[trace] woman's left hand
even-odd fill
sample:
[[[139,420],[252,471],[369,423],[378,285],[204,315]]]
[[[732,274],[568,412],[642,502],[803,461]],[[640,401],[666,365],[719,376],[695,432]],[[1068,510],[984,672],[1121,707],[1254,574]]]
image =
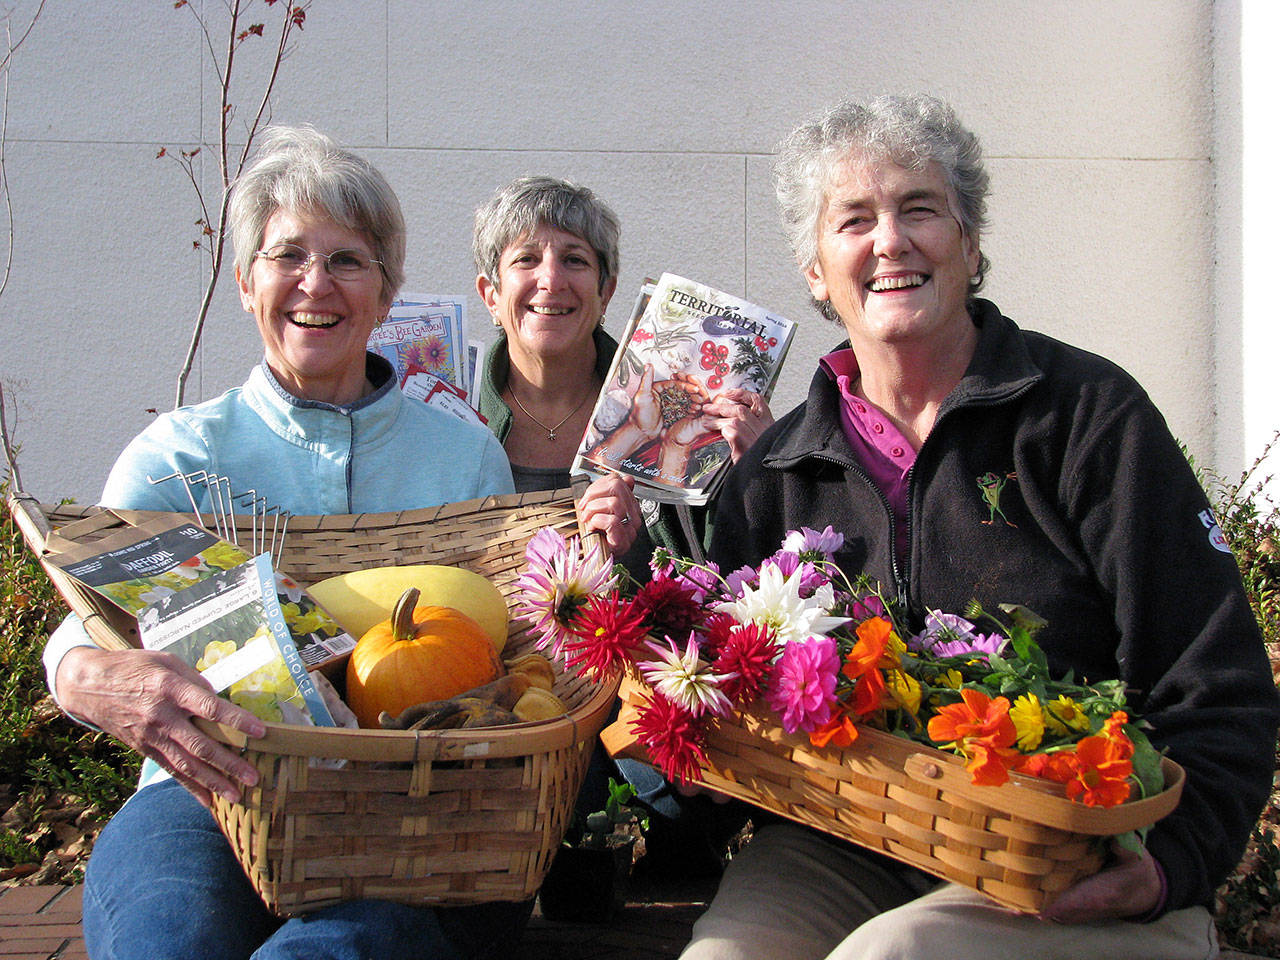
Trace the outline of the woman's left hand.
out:
[[[716,417],[716,426],[729,444],[732,462],[736,462],[756,441],[759,436],[775,421],[768,405],[758,394],[738,388],[733,388],[722,392],[715,400],[703,405],[702,414],[710,414]]]
[[[1136,917],[1150,912],[1158,904],[1163,887],[1156,863],[1145,849],[1138,853],[1113,844],[1114,863],[1094,875],[1084,878],[1066,889],[1043,910],[1042,917],[1056,922],[1081,924]]]
[[[604,537],[611,555],[616,558],[625,553],[634,543],[643,520],[637,499],[632,491],[634,479],[613,475],[600,478],[590,484],[577,504],[580,525],[585,532],[600,532]]]

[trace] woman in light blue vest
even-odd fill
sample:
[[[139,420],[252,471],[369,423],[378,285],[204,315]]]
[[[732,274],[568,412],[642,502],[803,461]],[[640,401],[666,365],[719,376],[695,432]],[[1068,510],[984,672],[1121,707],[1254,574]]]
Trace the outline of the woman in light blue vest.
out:
[[[268,130],[256,162],[235,186],[230,214],[241,303],[256,321],[265,355],[244,384],[204,403],[165,413],[127,446],[110,473],[100,503],[113,508],[190,511],[184,484],[147,480],[203,470],[227,478],[233,491],[250,491],[292,514],[337,514],[414,509],[513,491],[510,471],[501,446],[488,431],[402,396],[389,363],[364,349],[403,281],[405,228],[398,201],[380,172],[309,127]],[[213,693],[194,670],[168,654],[149,650],[107,651],[94,647],[77,618],[70,618],[53,635],[44,653],[50,688],[69,716],[110,732],[146,757],[140,788],[102,832],[86,872],[84,926],[87,948],[99,960],[160,957],[257,958],[467,958],[516,941],[532,904],[493,903],[454,909],[415,908],[379,901],[352,901],[281,923],[264,908],[207,808],[214,793],[233,800],[259,779],[255,768],[190,723],[200,716],[260,737],[266,732],[259,718]]]

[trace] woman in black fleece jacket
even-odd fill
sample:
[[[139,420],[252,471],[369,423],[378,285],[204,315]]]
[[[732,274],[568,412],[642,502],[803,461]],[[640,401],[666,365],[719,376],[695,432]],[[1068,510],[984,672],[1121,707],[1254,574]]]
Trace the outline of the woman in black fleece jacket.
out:
[[[823,359],[806,403],[776,423],[733,469],[719,498],[710,555],[727,571],[772,554],[787,530],[831,525],[846,538],[837,561],[848,574],[867,573],[895,592],[918,619],[928,610],[960,611],[969,600],[1023,603],[1050,621],[1038,637],[1054,670],[1094,680],[1121,677],[1131,686],[1133,710],[1151,722],[1151,740],[1187,769],[1188,779],[1179,809],[1151,829],[1142,855],[1125,853],[1048,904],[1041,918],[1014,914],[963,888],[946,884],[924,896],[903,869],[791,826],[763,829],[735,862],[683,957],[689,959],[762,957],[883,958],[928,955],[949,957],[1210,957],[1217,951],[1209,908],[1214,890],[1237,861],[1271,785],[1280,704],[1236,566],[1195,477],[1156,408],[1135,381],[1111,362],[1038,334],[1022,331],[990,302],[975,298],[986,263],[978,248],[987,182],[976,140],[940,101],[916,96],[842,105],[791,134],[778,161],[778,193],[797,257],[820,311],[843,326],[850,341]]]

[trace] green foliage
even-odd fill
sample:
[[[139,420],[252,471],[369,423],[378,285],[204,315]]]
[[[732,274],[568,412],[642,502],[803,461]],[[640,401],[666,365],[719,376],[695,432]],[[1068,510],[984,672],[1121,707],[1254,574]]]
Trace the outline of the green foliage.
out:
[[[139,762],[135,754],[107,735],[80,726],[65,718],[48,697],[41,655],[47,636],[63,619],[67,610],[44,571],[27,548],[6,507],[0,519],[0,789],[7,793],[6,805],[11,812],[0,831],[0,867],[37,862],[58,843],[56,834],[41,826],[51,808],[86,808],[105,821],[126,800],[136,784]],[[0,481],[0,499],[9,496],[8,480]]]
[[[1273,476],[1263,473],[1263,467],[1280,437],[1278,432],[1258,458],[1232,483],[1189,459],[1209,498],[1219,524],[1236,558],[1245,587],[1267,644],[1273,648],[1280,643],[1280,541],[1280,511],[1264,492]]]
[[[1280,663],[1280,555],[1276,554],[1280,531],[1280,511],[1264,492],[1272,476],[1263,473],[1263,466],[1280,437],[1278,432],[1262,453],[1233,483],[1199,466],[1189,457],[1211,502],[1216,517],[1235,555],[1249,599],[1262,632],[1274,668]],[[1224,946],[1262,956],[1280,958],[1280,848],[1275,837],[1280,826],[1280,789],[1274,791],[1252,835],[1242,862],[1218,891],[1215,917]]]
[[[608,781],[609,795],[604,809],[587,815],[579,842],[580,846],[597,849],[604,849],[622,842],[629,842],[633,835],[630,829],[634,823],[641,832],[648,829],[648,818],[642,808],[630,805],[635,796],[635,790],[629,782],[620,784],[611,776]]]

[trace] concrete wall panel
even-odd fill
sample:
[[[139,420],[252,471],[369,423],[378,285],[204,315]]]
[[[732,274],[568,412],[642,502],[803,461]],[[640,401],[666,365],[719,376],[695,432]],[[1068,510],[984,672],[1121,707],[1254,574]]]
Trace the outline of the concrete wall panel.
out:
[[[1215,131],[1232,105],[1213,101],[1212,58],[1216,6],[1208,0],[980,0],[947,6],[927,0],[792,0],[787,3],[547,0],[522,3],[315,0],[282,71],[271,115],[278,122],[310,121],[375,160],[401,196],[410,228],[408,290],[467,295],[473,336],[492,336],[474,287],[469,244],[473,208],[511,176],[544,172],[581,180],[612,204],[623,220],[622,277],[608,326],[620,329],[642,277],[670,269],[747,297],[801,322],[800,335],[775,400],[778,411],[802,399],[814,362],[840,335],[815,315],[778,229],[769,173],[774,144],[799,119],[842,96],[923,89],[947,96],[983,139],[994,181],[986,249],[995,265],[987,291],[1017,321],[1106,354],[1130,369],[1165,410],[1174,431],[1198,453],[1212,458],[1220,436],[1240,437],[1240,364],[1214,360],[1221,344],[1239,343],[1238,316],[1221,316],[1212,265],[1221,204],[1215,205]],[[204,42],[189,13],[164,2],[51,2],[12,66],[6,158],[17,218],[14,277],[0,301],[0,373],[23,405],[24,480],[39,496],[93,498],[116,452],[145,422],[145,408],[168,406],[202,288],[201,260],[189,250],[198,214],[192,190],[173,161],[153,159],[157,146],[178,149],[212,133],[216,95]],[[228,267],[213,306],[187,397],[200,400],[239,382],[260,353],[253,326],[238,304]],[[240,124],[255,105],[250,93],[271,50],[265,38],[241,46],[236,90]],[[56,376],[30,361],[33,335],[59,346]],[[211,199],[217,190],[207,146],[195,167]],[[15,25],[35,10],[35,0],[14,0]],[[220,0],[198,0],[211,19],[222,15]]]

